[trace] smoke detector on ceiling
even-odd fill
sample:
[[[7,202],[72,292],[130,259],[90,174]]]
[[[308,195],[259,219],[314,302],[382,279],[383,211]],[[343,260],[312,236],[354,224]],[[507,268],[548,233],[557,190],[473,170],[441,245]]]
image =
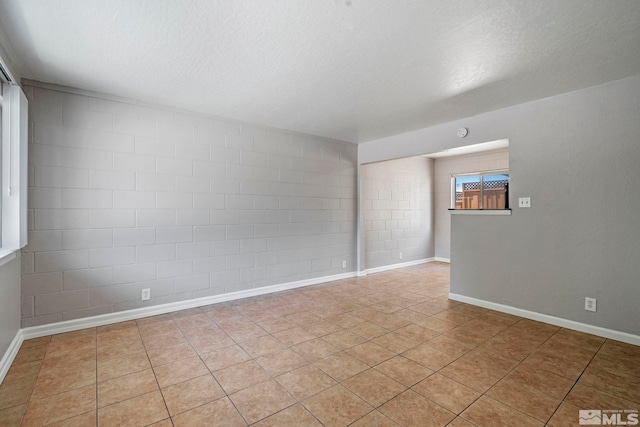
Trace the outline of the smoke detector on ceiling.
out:
[[[468,133],[468,129],[464,127],[462,127],[458,129],[457,133],[458,137],[462,138],[466,137]]]

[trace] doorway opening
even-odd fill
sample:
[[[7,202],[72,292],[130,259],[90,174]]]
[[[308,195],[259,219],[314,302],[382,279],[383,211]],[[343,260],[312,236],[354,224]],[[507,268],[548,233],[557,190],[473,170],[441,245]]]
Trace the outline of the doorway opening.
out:
[[[495,141],[456,148],[428,154],[361,165],[360,226],[360,249],[361,271],[369,273],[435,260],[435,261],[451,262],[450,246],[451,228],[450,210],[457,196],[452,183],[452,176],[497,171],[508,174],[509,164],[509,140],[503,139]],[[491,189],[484,189],[488,197],[492,197]],[[487,199],[485,203],[494,203],[493,199]]]

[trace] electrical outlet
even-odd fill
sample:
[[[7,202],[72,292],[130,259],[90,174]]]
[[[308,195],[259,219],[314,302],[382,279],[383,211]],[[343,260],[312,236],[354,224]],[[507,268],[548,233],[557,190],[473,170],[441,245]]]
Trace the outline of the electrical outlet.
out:
[[[519,208],[530,208],[531,206],[531,201],[530,197],[522,197],[518,199],[519,203]]]
[[[399,252],[399,259],[403,259],[403,253],[401,252]]]
[[[347,268],[347,262],[348,261],[344,260],[342,262],[342,268],[345,269]]]
[[[150,288],[144,288],[146,289],[142,289],[141,295],[141,299],[144,301],[145,300],[149,300],[150,298]]]
[[[585,297],[585,310],[589,311],[596,312],[596,304],[597,300],[594,298]]]

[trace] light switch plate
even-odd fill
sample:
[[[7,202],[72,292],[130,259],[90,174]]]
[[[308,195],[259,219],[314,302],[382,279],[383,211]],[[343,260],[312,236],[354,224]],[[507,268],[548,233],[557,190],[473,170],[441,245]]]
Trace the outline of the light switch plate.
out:
[[[519,203],[519,208],[527,208],[531,207],[531,201],[530,197],[522,197],[518,199]]]

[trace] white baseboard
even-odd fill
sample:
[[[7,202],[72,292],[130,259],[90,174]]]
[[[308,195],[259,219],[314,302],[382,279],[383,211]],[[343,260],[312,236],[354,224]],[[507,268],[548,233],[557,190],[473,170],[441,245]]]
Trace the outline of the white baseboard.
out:
[[[450,258],[447,258],[435,257],[435,261],[441,262],[450,263]]]
[[[363,275],[381,272],[395,269],[407,267],[435,261],[435,258],[431,257],[432,258],[428,258],[417,260],[400,263],[393,264],[369,269],[366,269]]]
[[[554,325],[578,331],[635,345],[640,347],[640,336],[632,334],[591,325],[566,319],[501,304],[452,293],[449,293],[449,299],[474,305],[513,315]]]
[[[9,347],[0,361],[0,384],[1,384],[10,368],[24,340],[22,330],[18,330],[15,337],[10,344]]]
[[[24,328],[21,331],[23,339],[29,339],[105,325],[188,309],[223,302],[282,291],[324,283],[332,281],[355,277],[357,272],[350,272],[341,274],[310,279],[228,293],[212,296],[164,304],[83,318]]]

